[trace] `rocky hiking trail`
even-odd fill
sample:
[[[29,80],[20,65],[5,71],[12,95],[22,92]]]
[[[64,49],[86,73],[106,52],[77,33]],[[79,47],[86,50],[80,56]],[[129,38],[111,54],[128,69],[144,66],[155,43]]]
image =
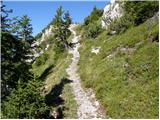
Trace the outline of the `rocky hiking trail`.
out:
[[[75,99],[78,105],[77,115],[79,119],[83,119],[100,118],[104,118],[104,112],[102,112],[101,106],[97,100],[96,99],[92,89],[86,89],[82,88],[81,84],[81,80],[80,77],[77,72],[78,68],[78,64],[77,66],[80,56],[80,55],[78,51],[79,46],[80,48],[80,42],[79,44],[80,37],[76,35],[76,33],[73,28],[74,28],[74,25],[69,28],[74,36],[72,40],[72,42],[75,46],[69,50],[69,53],[73,55],[72,60],[72,62],[66,70],[69,76],[68,79],[72,80],[71,84],[70,84],[73,90],[73,93],[75,97]]]

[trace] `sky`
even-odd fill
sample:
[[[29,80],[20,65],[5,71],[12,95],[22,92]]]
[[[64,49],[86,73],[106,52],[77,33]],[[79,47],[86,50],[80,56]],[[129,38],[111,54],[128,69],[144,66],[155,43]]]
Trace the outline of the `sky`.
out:
[[[68,10],[70,14],[73,21],[74,22],[83,22],[84,18],[89,15],[95,5],[98,8],[103,9],[109,1],[105,0],[107,1],[102,0],[104,1],[4,1],[5,6],[6,4],[6,9],[13,9],[13,13],[10,13],[9,16],[10,18],[17,16],[21,17],[23,15],[28,15],[31,19],[31,23],[33,27],[33,35],[35,35],[38,33],[50,23],[54,16],[58,7],[61,6],[62,6],[64,11],[66,11]]]

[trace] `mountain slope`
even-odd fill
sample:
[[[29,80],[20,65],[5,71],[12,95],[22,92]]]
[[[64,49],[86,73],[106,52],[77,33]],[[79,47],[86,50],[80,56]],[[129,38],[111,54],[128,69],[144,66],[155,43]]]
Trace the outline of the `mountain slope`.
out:
[[[70,47],[63,52],[59,52],[56,48],[56,46],[53,41],[55,40],[52,33],[43,40],[40,45],[43,52],[35,61],[33,64],[33,69],[34,75],[44,81],[45,85],[43,89],[46,97],[46,102],[51,108],[51,115],[56,116],[55,118],[99,118],[99,107],[106,118],[158,118],[158,74],[158,49],[159,25],[158,21],[159,17],[154,9],[149,12],[153,14],[144,17],[142,13],[144,10],[148,10],[148,7],[157,6],[156,3],[134,2],[135,3],[127,2],[125,4],[133,7],[135,11],[132,13],[135,14],[134,19],[131,18],[132,11],[127,11],[122,16],[118,13],[119,17],[115,17],[107,24],[106,29],[102,28],[101,24],[103,20],[102,11],[94,7],[94,8],[90,15],[85,18],[84,23],[80,24],[74,28],[69,30],[73,32],[68,39]],[[113,14],[115,11],[115,5],[113,1],[111,8],[113,7]],[[112,13],[112,8],[107,10]],[[95,102],[100,105],[95,106]],[[76,37],[80,34],[81,38]],[[93,94],[94,100],[91,99]],[[72,57],[68,53],[72,53]],[[138,10],[136,4],[138,4]],[[79,43],[81,44],[79,48]]]
[[[94,89],[96,96],[104,106],[106,110],[107,115],[112,118],[158,118],[158,46],[158,32],[159,34],[158,25],[158,20],[153,17],[153,18],[138,26],[129,28],[127,31],[121,34],[107,35],[107,31],[103,31],[96,39],[82,38],[81,43],[81,47],[79,48],[81,57],[79,63],[79,71],[82,82],[84,86],[90,88]],[[99,48],[99,53],[95,54],[93,51],[93,48]]]
[[[51,34],[41,43],[40,42],[40,46],[45,46],[40,49],[44,52],[40,55],[40,56],[36,58],[32,65],[32,70],[35,76],[44,81],[43,94],[45,96],[47,105],[51,108],[50,115],[54,118],[77,118],[77,104],[75,100],[74,99],[74,95],[72,94],[72,90],[69,85],[71,81],[68,79],[67,78],[67,74],[65,69],[66,69],[71,62],[71,57],[68,53],[68,51],[67,51],[56,53],[55,49],[55,45],[53,42],[55,38],[51,35],[53,35],[53,33],[49,33]],[[47,44],[49,45],[48,49],[44,49]]]

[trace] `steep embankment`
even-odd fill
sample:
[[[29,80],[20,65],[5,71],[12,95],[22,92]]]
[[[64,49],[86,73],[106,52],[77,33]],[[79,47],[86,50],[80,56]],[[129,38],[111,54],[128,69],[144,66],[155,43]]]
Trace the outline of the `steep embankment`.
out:
[[[96,39],[87,39],[83,38],[81,41],[81,47],[79,48],[81,57],[79,63],[79,71],[82,82],[85,87],[91,88],[96,91],[96,97],[98,98],[105,108],[109,117],[114,118],[158,118],[158,41],[158,22],[157,18],[153,18],[140,25],[136,27],[131,27],[125,32],[121,34],[107,35],[107,31],[102,32]],[[97,54],[91,52],[93,48],[100,48]]]
[[[56,53],[55,50],[55,44],[53,43],[54,39],[53,36],[52,38],[53,33],[50,33],[50,36],[47,37],[40,45],[40,46],[44,46],[43,49],[44,53],[37,57],[32,66],[33,66],[33,71],[35,75],[35,76],[44,81],[44,87],[43,89],[46,100],[47,105],[51,108],[50,113],[51,118],[73,118],[77,118],[77,105],[75,100],[74,99],[74,95],[72,94],[72,90],[70,86],[70,83],[71,81],[67,79],[67,76],[66,69],[69,65],[71,62],[71,57],[68,53],[67,51],[62,52],[60,53]],[[48,49],[45,50],[45,48],[48,43],[49,45]]]
[[[80,40],[79,36],[76,36],[76,34],[74,30],[73,31],[74,26],[71,26],[70,30],[71,30],[74,36],[72,40],[72,43],[76,45],[68,51],[73,55],[72,60],[72,62],[67,70],[66,70],[69,76],[69,79],[72,80],[71,87],[72,85],[74,96],[75,94],[75,99],[77,102],[78,106],[77,115],[78,113],[78,118],[82,119],[91,118],[102,118],[104,117],[102,113],[102,111],[100,111],[100,106],[99,102],[95,99],[95,96],[92,90],[91,89],[87,90],[84,90],[81,85],[81,80],[77,72],[78,68],[78,66],[77,64],[79,60],[80,54],[79,56],[78,48],[80,47],[79,38]]]

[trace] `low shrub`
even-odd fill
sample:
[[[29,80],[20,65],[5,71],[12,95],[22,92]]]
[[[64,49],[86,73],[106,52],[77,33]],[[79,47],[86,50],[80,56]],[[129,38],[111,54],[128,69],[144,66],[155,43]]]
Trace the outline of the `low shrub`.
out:
[[[123,17],[116,19],[110,23],[109,27],[108,28],[109,32],[114,31],[117,33],[121,33],[128,29],[131,25],[132,26],[133,23],[129,20],[128,16],[123,16]]]
[[[92,23],[91,23],[87,26],[86,27],[84,32],[84,36],[87,38],[91,38],[95,39],[102,31],[102,28],[100,23],[98,22],[94,22]]]
[[[46,53],[44,53],[44,54],[37,58],[35,62],[36,67],[37,66],[41,66],[39,65],[45,64],[45,63],[48,58],[48,54]]]

